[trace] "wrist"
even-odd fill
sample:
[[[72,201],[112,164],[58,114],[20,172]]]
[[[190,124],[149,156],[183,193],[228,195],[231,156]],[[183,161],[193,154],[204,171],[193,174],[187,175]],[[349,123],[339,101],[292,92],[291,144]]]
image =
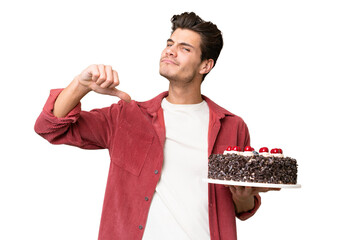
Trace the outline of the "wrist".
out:
[[[248,196],[250,197],[234,199],[233,200],[235,208],[236,214],[239,214],[245,212],[251,211],[255,206],[255,200],[254,196]]]
[[[73,81],[64,89],[62,91],[58,96],[54,104],[53,113],[55,117],[61,118],[66,116],[80,101],[90,90],[81,84],[79,82],[76,76]]]
[[[89,86],[83,84],[80,80],[80,75],[77,75],[74,79],[72,83],[73,87],[73,90],[76,95],[80,96],[80,100],[83,97],[92,90]]]

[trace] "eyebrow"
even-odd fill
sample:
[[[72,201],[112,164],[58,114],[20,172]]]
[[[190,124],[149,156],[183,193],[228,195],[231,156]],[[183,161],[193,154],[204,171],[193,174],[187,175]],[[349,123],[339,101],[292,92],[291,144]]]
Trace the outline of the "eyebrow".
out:
[[[180,42],[179,45],[187,46],[193,48],[195,47],[190,44],[185,42]],[[172,39],[168,39],[167,42],[171,42],[174,43],[174,42]]]

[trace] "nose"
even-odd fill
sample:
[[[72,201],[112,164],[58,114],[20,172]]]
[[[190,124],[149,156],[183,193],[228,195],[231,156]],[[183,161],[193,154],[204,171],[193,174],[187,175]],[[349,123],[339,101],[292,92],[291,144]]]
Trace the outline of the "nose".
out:
[[[176,57],[177,55],[176,51],[175,46],[174,47],[175,43],[174,45],[170,46],[169,45],[166,49],[166,54],[169,56]]]

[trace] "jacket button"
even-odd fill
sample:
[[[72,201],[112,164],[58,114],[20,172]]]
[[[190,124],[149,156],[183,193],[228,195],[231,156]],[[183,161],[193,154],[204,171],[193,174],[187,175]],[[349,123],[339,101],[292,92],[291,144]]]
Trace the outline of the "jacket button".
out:
[[[158,170],[155,170],[154,173],[157,174],[158,174]]]
[[[145,201],[148,201],[150,199],[147,197],[145,197]]]
[[[139,225],[139,229],[142,230],[143,228],[143,226],[141,225]]]

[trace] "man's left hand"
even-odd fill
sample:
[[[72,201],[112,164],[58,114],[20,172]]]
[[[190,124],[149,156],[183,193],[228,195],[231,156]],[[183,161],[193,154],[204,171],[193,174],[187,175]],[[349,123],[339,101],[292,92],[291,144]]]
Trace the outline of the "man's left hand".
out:
[[[279,188],[268,188],[258,187],[238,186],[234,186],[230,185],[232,186],[228,186],[232,194],[232,198],[235,206],[236,213],[238,214],[240,213],[249,211],[254,208],[255,204],[254,200],[254,196],[262,192],[274,191],[278,191],[281,189]]]

